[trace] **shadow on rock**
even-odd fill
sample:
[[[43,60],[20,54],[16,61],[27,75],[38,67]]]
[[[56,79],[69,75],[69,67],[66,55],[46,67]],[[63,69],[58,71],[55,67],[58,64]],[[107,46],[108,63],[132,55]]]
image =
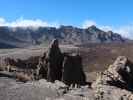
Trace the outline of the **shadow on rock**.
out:
[[[59,47],[59,44],[57,39],[56,39],[52,41],[51,45],[50,45],[48,50],[44,56],[44,60],[40,61],[42,63],[40,67],[40,72],[43,72],[39,74],[43,74],[47,75],[45,77],[48,81],[53,82],[56,80],[62,81],[66,84],[69,85],[73,84],[73,85],[77,84],[78,85],[85,85],[86,83],[86,78],[84,73],[82,64],[82,60],[81,56],[75,53],[76,54],[62,53]],[[41,68],[42,67],[44,68]]]

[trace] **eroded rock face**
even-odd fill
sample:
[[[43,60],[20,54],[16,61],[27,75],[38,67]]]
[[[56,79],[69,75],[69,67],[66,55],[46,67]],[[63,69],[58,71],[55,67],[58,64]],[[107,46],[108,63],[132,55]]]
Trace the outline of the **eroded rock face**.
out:
[[[57,39],[53,40],[49,48],[47,53],[46,54],[46,59],[48,63],[47,66],[48,69],[47,76],[48,81],[53,82],[56,80],[61,80],[62,74],[62,68],[63,56],[59,47],[59,44]]]
[[[115,84],[121,87],[126,87],[124,88],[128,87],[127,88],[131,86],[133,83],[133,65],[126,57],[122,56],[121,56],[117,58],[113,65],[110,65],[108,69],[103,73],[102,74],[104,75],[102,75],[105,82],[107,84],[115,85]]]
[[[46,53],[44,53],[42,57],[39,58],[39,60],[36,71],[36,78],[39,79],[43,78],[47,79],[48,66],[46,65],[48,65],[48,61],[46,59]]]
[[[74,84],[78,84],[81,85],[85,84],[85,79],[86,81],[85,75],[82,68],[82,57],[81,59],[80,55],[74,54],[76,55],[67,55],[65,56],[63,64],[62,81],[68,85]]]
[[[125,57],[121,56],[117,58],[115,62],[111,65],[109,67],[105,72],[99,73],[97,78],[95,82],[92,85],[93,89],[95,92],[95,98],[98,100],[132,100],[133,94],[132,95],[133,90],[132,86],[133,82],[133,67],[132,63]]]
[[[77,84],[80,85],[84,85],[85,83],[86,78],[84,72],[83,73],[82,63],[82,59],[80,55],[76,54],[62,53],[59,47],[59,44],[57,39],[56,39],[54,40],[53,40],[48,50],[49,51],[45,53],[47,54],[43,56],[42,60],[39,61],[40,71],[39,75],[46,75],[46,76],[42,78],[44,78],[51,82],[55,82],[53,81],[58,80],[65,82],[64,83],[68,85],[74,84],[73,85]]]

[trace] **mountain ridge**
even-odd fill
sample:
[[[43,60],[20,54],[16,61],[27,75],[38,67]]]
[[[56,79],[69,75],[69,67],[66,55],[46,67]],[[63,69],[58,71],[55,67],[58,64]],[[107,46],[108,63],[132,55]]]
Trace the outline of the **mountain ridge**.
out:
[[[94,25],[89,27],[85,29],[71,26],[66,26],[62,25],[58,28],[52,27],[15,27],[1,26],[0,29],[0,43],[5,44],[3,43],[16,47],[25,47],[33,45],[38,45],[48,43],[55,38],[56,38],[61,42],[59,43],[65,44],[69,44],[80,45],[90,43],[103,43],[126,42],[127,40],[119,34],[118,33],[114,33],[111,31],[106,32],[100,29],[95,26]]]

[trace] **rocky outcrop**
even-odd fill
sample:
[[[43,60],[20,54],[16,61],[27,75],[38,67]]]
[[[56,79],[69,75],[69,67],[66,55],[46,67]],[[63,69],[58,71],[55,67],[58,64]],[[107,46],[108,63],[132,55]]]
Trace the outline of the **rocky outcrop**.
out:
[[[122,56],[121,56],[117,58],[113,65],[110,65],[109,67],[105,72],[101,73],[101,74],[104,84],[108,84],[123,88],[125,87],[126,88],[131,88],[131,87],[133,83],[133,65],[126,57]]]
[[[46,53],[47,67],[48,71],[47,72],[47,80],[52,81],[50,82],[54,82],[56,80],[61,80],[62,74],[62,68],[63,56],[59,47],[59,44],[57,39],[56,39],[51,42],[53,43],[51,43],[47,53]]]
[[[132,95],[133,90],[132,86],[133,82],[133,64],[125,57],[121,56],[119,57],[118,57],[114,63],[115,64],[110,65],[108,69],[106,71],[99,74],[98,75],[97,79],[95,80],[97,81],[92,84],[93,89],[95,92],[95,98],[98,100],[132,100],[133,98],[133,93]]]
[[[44,53],[42,57],[39,58],[39,60],[36,71],[36,79],[40,79],[43,78],[47,79],[47,74],[48,70],[47,66],[48,62],[46,59],[46,53]]]
[[[62,81],[66,84],[70,86],[71,84],[75,85],[76,84],[80,85],[84,85],[86,80],[84,72],[82,66],[82,59],[80,55],[76,54],[75,55],[67,53],[62,53],[59,47],[58,40],[56,39],[54,40],[53,40],[48,50],[44,56],[41,58],[45,58],[39,61],[39,66],[38,64],[39,70],[39,72],[42,72],[38,74],[40,75],[38,76],[44,76],[44,78],[51,82],[54,82],[56,80]]]
[[[7,58],[3,58],[2,63],[3,68],[0,73],[0,77],[5,77],[3,76],[7,77],[10,77],[20,81],[24,81],[23,82],[34,80],[38,78],[35,77],[37,76],[36,71],[39,60],[40,57],[38,56],[32,56],[34,57],[30,57],[26,59],[21,60],[23,59],[16,59],[8,57]]]
[[[71,54],[73,55],[66,55],[64,59],[63,66],[62,76],[62,80],[65,84],[70,85],[72,84],[75,85],[73,84],[84,85],[86,81],[85,73],[84,75],[82,64],[82,57],[81,59],[80,55],[76,54]]]

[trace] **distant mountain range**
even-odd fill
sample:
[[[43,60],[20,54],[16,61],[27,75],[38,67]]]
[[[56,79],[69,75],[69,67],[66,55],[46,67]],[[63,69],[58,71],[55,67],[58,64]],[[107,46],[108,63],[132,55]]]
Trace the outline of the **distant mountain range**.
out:
[[[111,31],[106,32],[97,28],[96,26],[92,26],[85,29],[75,27],[71,26],[60,26],[59,28],[51,27],[37,27],[39,28],[31,27],[8,27],[2,26],[4,27],[0,27],[0,48],[17,47],[25,47],[34,45],[38,45],[48,43],[53,39],[55,38],[59,39],[60,43],[65,44],[69,44],[80,45],[90,43],[103,43],[126,42],[127,40],[120,35]]]

